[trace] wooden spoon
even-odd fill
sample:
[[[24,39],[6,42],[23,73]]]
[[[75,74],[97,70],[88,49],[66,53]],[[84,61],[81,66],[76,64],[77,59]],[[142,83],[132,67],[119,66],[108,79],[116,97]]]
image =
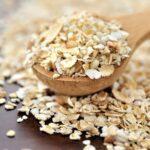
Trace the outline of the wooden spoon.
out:
[[[150,18],[149,20],[150,15],[150,11],[146,12],[134,14],[114,18],[110,18],[109,20],[104,17],[103,19],[108,20],[108,21],[114,19],[120,22],[121,23],[124,30],[130,33],[128,40],[129,46],[131,47],[132,51],[129,58],[124,59],[119,67],[116,67],[114,72],[111,76],[98,79],[94,80],[90,79],[87,77],[79,77],[75,78],[64,76],[58,77],[60,78],[54,79],[52,77],[54,72],[50,72],[38,65],[33,66],[33,68],[34,72],[39,79],[43,82],[48,85],[49,89],[53,91],[58,94],[68,95],[73,96],[80,96],[90,94],[106,88],[112,85],[120,76],[125,69],[126,66],[129,61],[129,60],[137,47],[146,37],[150,35]]]

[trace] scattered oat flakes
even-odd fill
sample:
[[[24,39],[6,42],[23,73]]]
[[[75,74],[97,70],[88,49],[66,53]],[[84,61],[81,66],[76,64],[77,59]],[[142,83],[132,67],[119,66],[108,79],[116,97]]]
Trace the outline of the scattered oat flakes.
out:
[[[7,102],[5,105],[5,109],[7,110],[11,110],[15,109],[17,105],[11,102]]]
[[[12,98],[9,100],[13,103],[19,103],[20,101],[20,99],[16,98]]]
[[[23,116],[18,118],[17,121],[19,123],[23,122],[23,121],[28,119],[28,116],[24,115]]]
[[[22,107],[18,110],[21,112],[25,112],[27,116],[31,113],[35,118],[40,119],[44,117],[44,121],[38,120],[41,130],[48,132],[46,133],[54,134],[56,133],[72,135],[77,130],[87,137],[91,137],[96,135],[104,137],[105,144],[108,150],[141,149],[145,150],[149,148],[149,143],[150,125],[149,121],[150,115],[149,107],[150,103],[150,99],[149,56],[149,41],[145,42],[143,46],[134,55],[131,61],[122,76],[118,79],[114,85],[107,90],[83,97],[66,97],[65,103],[58,103],[56,100],[57,96],[46,89],[48,88],[39,82],[30,69],[24,69],[22,62],[25,58],[24,49],[24,45],[27,41],[31,32],[36,32],[36,29],[40,29],[40,24],[42,25],[40,33],[42,33],[48,29],[50,24],[46,21],[27,17],[20,17],[20,12],[18,16],[15,17],[15,22],[11,21],[6,28],[6,33],[4,30],[4,40],[0,46],[2,50],[0,53],[4,58],[0,59],[1,64],[0,69],[2,72],[0,80],[5,78],[3,77],[10,77],[9,83],[16,83],[21,86],[10,99],[13,99],[17,97],[22,100]],[[122,44],[126,44],[127,33],[121,32],[118,33],[114,32],[110,33],[110,36],[105,36],[101,35],[88,37],[91,35],[92,31],[84,28],[86,34],[78,33],[77,37],[78,43],[76,43],[76,34],[70,30],[74,29],[74,24],[68,32],[66,26],[64,29],[62,25],[61,29],[52,38],[54,45],[46,42],[41,45],[40,49],[42,49],[41,60],[41,65],[50,70],[55,70],[55,72],[61,75],[65,74],[71,76],[85,76],[85,71],[89,69],[95,69],[100,72],[100,67],[114,64],[114,67],[120,64],[120,63],[127,55],[131,51],[129,47],[121,48]],[[62,58],[69,61],[73,56],[77,56],[77,62],[69,69],[61,66],[61,59],[56,59],[64,54]],[[36,51],[34,48],[34,42],[30,41],[28,49],[33,48],[34,53],[29,56],[32,58],[31,64],[35,62],[38,58],[34,58]],[[110,69],[112,73],[114,69],[108,67],[108,70],[101,69],[101,73],[110,74]],[[112,55],[113,50],[120,50],[120,55],[125,57],[121,58],[116,56],[116,52]],[[113,23],[110,27],[114,30],[120,29],[120,26]],[[117,40],[123,35],[125,39],[123,43],[117,43]],[[34,41],[40,42],[37,35],[33,35]],[[46,119],[51,120],[50,124],[46,124]],[[104,27],[104,31],[109,34],[109,30]],[[104,22],[100,21],[102,28]],[[82,24],[82,18],[78,25]],[[114,89],[119,93],[115,94]],[[88,39],[86,44],[84,39]],[[59,100],[63,99],[60,95]],[[28,10],[26,6],[25,8],[26,12]],[[81,49],[77,48],[79,44]],[[98,129],[102,128],[102,132]],[[36,55],[40,54],[38,51]],[[51,57],[45,58],[48,56],[53,56]],[[49,64],[50,60],[53,62]],[[45,44],[49,44],[46,47]]]
[[[30,108],[26,106],[23,106],[17,110],[20,112],[23,112],[27,114],[28,116],[30,109]]]

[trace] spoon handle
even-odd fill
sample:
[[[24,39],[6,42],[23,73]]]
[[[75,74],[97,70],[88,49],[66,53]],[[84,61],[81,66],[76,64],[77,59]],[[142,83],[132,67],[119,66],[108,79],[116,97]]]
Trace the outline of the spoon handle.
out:
[[[150,11],[148,10],[149,11],[145,11],[140,13],[128,15],[119,17],[120,18],[117,18],[121,23],[124,29],[130,33],[128,40],[129,44],[133,50],[134,53],[134,51],[145,38],[150,37],[150,18],[149,20],[150,15]]]

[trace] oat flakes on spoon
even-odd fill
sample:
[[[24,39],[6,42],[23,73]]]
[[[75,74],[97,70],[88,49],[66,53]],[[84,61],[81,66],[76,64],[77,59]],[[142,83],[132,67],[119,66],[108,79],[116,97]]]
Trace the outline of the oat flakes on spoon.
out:
[[[38,78],[48,85],[51,90],[55,92],[60,94],[77,96],[90,94],[96,92],[109,86],[113,84],[123,71],[133,51],[137,45],[136,45],[143,36],[146,35],[150,28],[149,27],[144,30],[141,30],[141,34],[136,34],[136,25],[142,26],[139,21],[134,20],[135,16],[134,15],[117,18],[117,21],[120,21],[123,26],[123,30],[121,25],[116,22],[106,19],[94,14],[86,12],[81,12],[79,13],[75,13],[70,16],[65,16],[56,20],[55,20],[41,28],[32,38],[29,43],[28,52],[26,60],[26,64],[32,67],[34,71]],[[143,20],[143,14],[139,14]],[[133,49],[131,52],[131,48]]]

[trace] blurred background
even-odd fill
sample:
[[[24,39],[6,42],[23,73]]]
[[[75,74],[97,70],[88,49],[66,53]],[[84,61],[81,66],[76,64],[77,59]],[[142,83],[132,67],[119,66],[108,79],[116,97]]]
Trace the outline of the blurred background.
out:
[[[40,17],[46,13],[50,13],[52,15],[59,15],[63,13],[69,13],[75,10],[81,10],[85,9],[88,10],[92,10],[97,11],[106,15],[117,15],[125,13],[132,13],[136,11],[141,11],[147,8],[149,8],[150,4],[150,1],[148,0],[0,0],[0,4],[1,10],[0,16],[5,15],[9,13],[13,10],[17,11],[16,10],[24,8],[24,13],[27,12],[30,13],[30,16],[33,15],[39,16]]]

